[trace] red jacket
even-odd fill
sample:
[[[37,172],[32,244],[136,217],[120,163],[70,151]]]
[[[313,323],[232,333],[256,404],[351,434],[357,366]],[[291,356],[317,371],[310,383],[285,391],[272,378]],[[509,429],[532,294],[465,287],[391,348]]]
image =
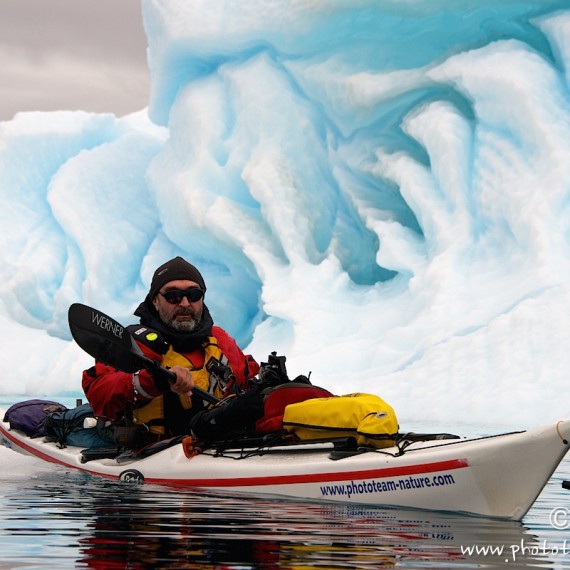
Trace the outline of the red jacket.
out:
[[[136,390],[132,374],[123,372],[97,361],[93,367],[83,372],[82,386],[95,415],[113,420],[120,419],[126,409],[141,407],[154,398],[161,395],[163,391],[159,389],[151,375],[145,369],[139,372],[138,386],[141,390]],[[213,326],[211,335],[215,337],[222,352],[228,360],[239,388],[247,388],[247,380],[255,376],[259,370],[259,366],[251,356],[243,354],[233,338],[220,327]],[[190,353],[182,354],[191,361],[195,368],[201,368],[204,363],[204,350],[200,348]],[[145,355],[160,363],[163,355],[155,352],[147,346],[137,341]]]

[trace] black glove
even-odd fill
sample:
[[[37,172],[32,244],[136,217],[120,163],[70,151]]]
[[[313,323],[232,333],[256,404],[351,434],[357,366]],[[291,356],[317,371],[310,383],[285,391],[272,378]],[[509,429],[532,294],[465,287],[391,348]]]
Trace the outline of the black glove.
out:
[[[255,388],[234,396],[228,397],[212,408],[198,412],[191,421],[190,428],[192,436],[202,441],[209,441],[231,439],[244,435],[253,430],[256,421],[263,416],[263,401],[261,396]]]

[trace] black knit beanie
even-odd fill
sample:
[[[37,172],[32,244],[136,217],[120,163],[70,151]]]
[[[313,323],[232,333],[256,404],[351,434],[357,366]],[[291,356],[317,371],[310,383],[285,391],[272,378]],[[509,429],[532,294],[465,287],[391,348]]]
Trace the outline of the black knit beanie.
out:
[[[206,287],[203,277],[196,267],[186,261],[178,256],[158,267],[155,271],[151,282],[148,299],[152,300],[158,293],[161,288],[168,282],[176,280],[187,280],[195,282],[205,291]]]

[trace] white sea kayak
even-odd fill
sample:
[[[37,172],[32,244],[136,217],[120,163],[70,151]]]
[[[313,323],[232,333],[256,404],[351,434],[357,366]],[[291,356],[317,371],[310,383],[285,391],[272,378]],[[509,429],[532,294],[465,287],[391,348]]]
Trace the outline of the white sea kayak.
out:
[[[532,505],[567,452],[570,439],[570,420],[530,430],[474,439],[449,439],[403,443],[398,447],[331,454],[332,443],[318,443],[226,449],[222,451],[207,450],[190,457],[182,441],[140,459],[125,457],[86,460],[81,448],[68,446],[62,449],[55,443],[31,438],[16,430],[11,430],[8,423],[0,422],[0,443],[16,451],[100,477],[183,488],[204,488],[216,491],[228,491],[252,495],[425,509],[521,520]]]

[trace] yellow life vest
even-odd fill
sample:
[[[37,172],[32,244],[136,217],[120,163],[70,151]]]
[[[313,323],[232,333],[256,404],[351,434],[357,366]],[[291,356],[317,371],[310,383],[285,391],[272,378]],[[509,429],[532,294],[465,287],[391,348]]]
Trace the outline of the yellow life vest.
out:
[[[228,365],[228,361],[220,349],[216,337],[209,337],[201,344],[205,352],[203,366],[195,367],[190,360],[170,347],[164,355],[161,362],[162,367],[182,366],[191,370],[194,384],[219,398],[223,397],[225,389],[217,375],[210,371],[212,364]],[[146,406],[132,410],[134,423],[146,425],[151,433],[165,435],[165,428],[164,395],[153,398]],[[184,394],[178,394],[182,410],[189,410],[192,406],[191,397]]]

